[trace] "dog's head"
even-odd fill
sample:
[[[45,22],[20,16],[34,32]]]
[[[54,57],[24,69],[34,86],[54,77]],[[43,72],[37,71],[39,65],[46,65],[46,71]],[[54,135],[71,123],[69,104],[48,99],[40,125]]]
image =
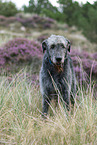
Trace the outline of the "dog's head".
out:
[[[70,53],[70,41],[63,37],[64,36],[55,35],[51,35],[50,37],[42,42],[43,54],[45,51],[46,50],[49,56],[52,63],[56,65],[60,65],[64,63],[64,59],[65,60],[67,56],[67,52],[69,51]]]

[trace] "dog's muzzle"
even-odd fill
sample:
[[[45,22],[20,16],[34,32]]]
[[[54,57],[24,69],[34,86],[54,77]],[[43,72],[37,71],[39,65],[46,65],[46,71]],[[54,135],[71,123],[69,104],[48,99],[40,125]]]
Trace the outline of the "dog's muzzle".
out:
[[[62,58],[60,57],[56,57],[56,65],[58,66],[62,66]]]
[[[63,67],[62,58],[60,57],[56,57],[56,62],[55,67],[58,72],[62,72],[63,71]]]

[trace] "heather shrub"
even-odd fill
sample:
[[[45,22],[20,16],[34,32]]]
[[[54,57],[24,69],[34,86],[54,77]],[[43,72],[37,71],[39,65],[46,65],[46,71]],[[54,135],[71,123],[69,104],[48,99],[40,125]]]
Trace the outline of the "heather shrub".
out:
[[[0,15],[0,25],[3,26],[7,26],[12,23],[16,22],[16,18],[14,17],[10,17],[8,18],[4,16]]]
[[[71,56],[73,60],[74,65],[76,69],[76,70],[80,70],[81,64],[84,70],[85,70],[88,75],[90,75],[91,70],[92,68],[92,73],[96,78],[97,72],[97,58],[96,53],[91,54],[91,53],[85,51],[79,52],[78,50],[75,50],[71,51]]]
[[[1,15],[0,16],[0,22],[4,21],[6,17]]]
[[[40,28],[45,28],[45,29],[53,27],[53,26],[55,23],[55,21],[53,19],[44,17],[41,17],[37,15],[35,15],[29,18],[19,17],[17,17],[17,22],[18,20],[21,24],[22,22],[22,25],[26,27],[37,28],[37,27]]]
[[[37,16],[39,15],[34,15],[31,17],[25,18],[27,17],[21,17],[21,15],[17,15],[17,17],[7,17],[9,18],[2,16],[0,16],[0,25],[3,26],[7,26],[12,23],[17,22],[21,23],[23,26],[31,28],[38,28],[45,29],[43,28],[47,29],[50,28],[54,28],[55,26],[56,25],[54,20],[50,18],[43,17]]]
[[[6,24],[7,18],[4,16],[0,15],[0,25],[3,26],[7,26],[7,22]]]
[[[87,88],[90,83],[91,79],[92,79],[94,87],[94,91],[96,95],[94,96],[97,96],[96,89],[97,91],[97,58],[96,53],[91,54],[91,53],[84,51],[80,52],[77,50],[72,50],[71,53],[72,61],[73,59],[74,68],[76,75],[78,81],[81,86],[85,87],[86,86]]]
[[[16,65],[17,66],[24,64],[30,64],[34,61],[35,62],[36,60],[36,63],[35,64],[40,61],[41,56],[42,58],[42,53],[41,44],[37,42],[32,40],[33,41],[28,40],[24,38],[17,38],[15,39],[10,41],[4,45],[2,49],[0,49],[0,68],[5,68],[10,69],[10,66],[14,68],[15,69],[17,69]]]

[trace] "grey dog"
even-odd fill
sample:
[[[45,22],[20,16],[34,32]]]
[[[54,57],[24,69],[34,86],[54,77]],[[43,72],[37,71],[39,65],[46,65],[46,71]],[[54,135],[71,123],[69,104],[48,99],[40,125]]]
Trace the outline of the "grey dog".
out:
[[[68,52],[70,52],[70,41],[63,37],[63,36],[56,35],[52,35],[47,39],[42,42],[43,53],[44,52],[45,52],[42,65],[40,72],[40,88],[43,98],[43,111],[42,109],[43,114],[47,114],[48,112],[49,105],[53,97],[53,96],[57,96],[54,98],[58,98],[58,89],[62,97],[60,98],[62,99],[68,111],[70,107],[70,101],[74,106],[74,97],[76,93],[76,80],[74,71],[73,66],[72,60],[70,57]],[[57,90],[56,88],[57,86]]]

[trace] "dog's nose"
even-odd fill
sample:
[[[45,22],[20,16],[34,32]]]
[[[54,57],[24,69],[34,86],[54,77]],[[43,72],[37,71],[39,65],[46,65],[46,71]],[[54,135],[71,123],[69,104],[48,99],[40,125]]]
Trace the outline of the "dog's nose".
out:
[[[59,62],[61,62],[62,58],[60,57],[56,57],[56,61]]]

